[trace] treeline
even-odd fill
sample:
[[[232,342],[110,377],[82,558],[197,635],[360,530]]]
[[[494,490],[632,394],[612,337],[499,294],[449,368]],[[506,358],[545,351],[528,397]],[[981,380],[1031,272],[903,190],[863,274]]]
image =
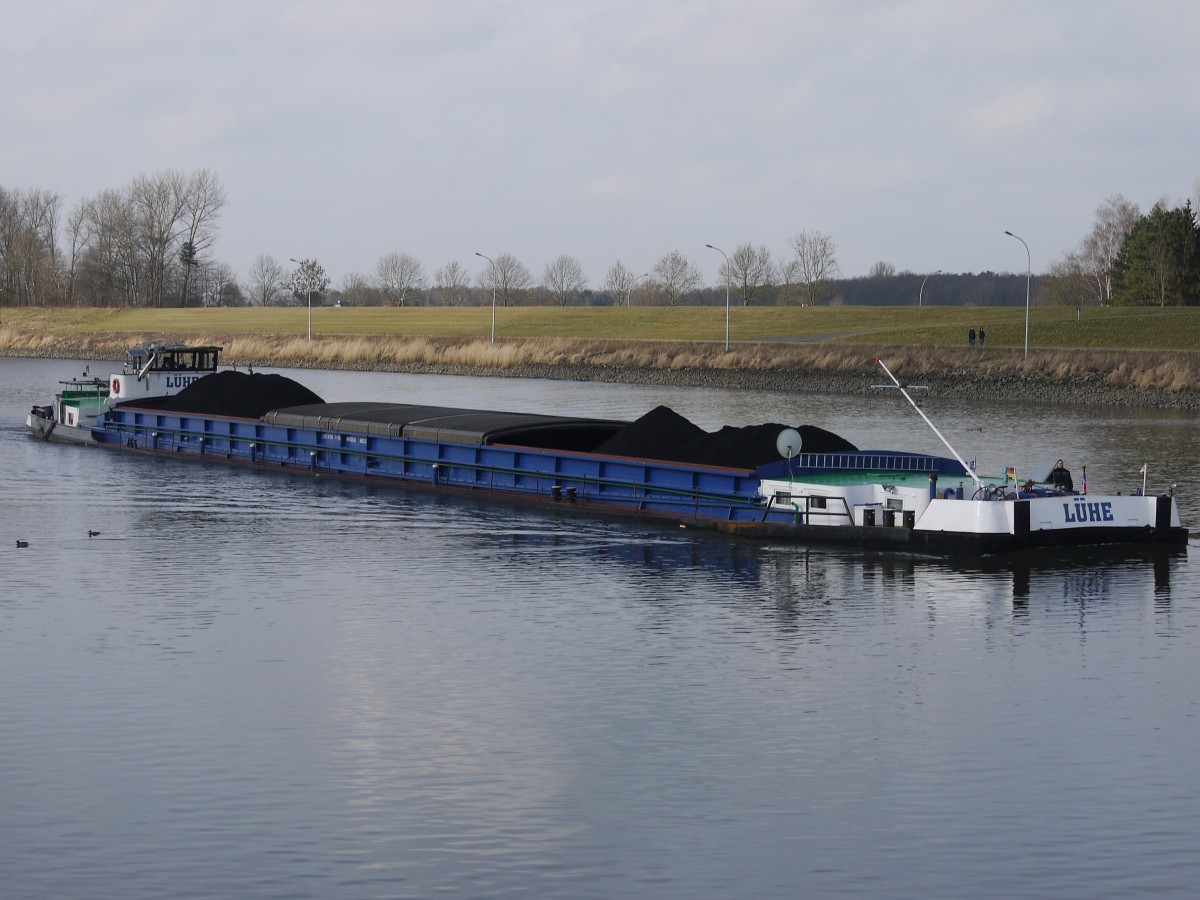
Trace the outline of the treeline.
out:
[[[983,272],[976,274],[923,274],[902,272],[892,275],[878,275],[838,282],[838,290],[843,302],[848,305],[901,306],[905,305],[962,306],[1023,306],[1026,300],[1027,274]],[[1032,302],[1039,302],[1040,277],[1028,279]]]
[[[1043,279],[1042,294],[1045,302],[1063,305],[1200,305],[1200,228],[1190,201],[1172,208],[1164,201],[1157,202],[1149,213],[1142,214],[1137,206],[1120,195],[1113,195],[1097,209],[1095,225],[1079,246],[1053,265]]]
[[[889,263],[877,263],[867,278],[842,278],[832,238],[818,232],[802,231],[788,240],[788,252],[777,259],[765,245],[741,244],[730,253],[709,244],[706,250],[722,255],[718,285],[706,285],[695,260],[674,249],[641,274],[617,259],[593,287],[576,258],[561,254],[536,277],[513,254],[477,255],[486,263],[473,278],[463,262],[451,260],[428,276],[421,261],[400,251],[384,255],[371,274],[351,273],[333,287],[317,260],[305,260],[292,268],[261,255],[243,281],[213,253],[226,194],[218,178],[207,169],[186,173],[171,171],[135,178],[128,186],[85,199],[64,216],[62,197],[46,190],[14,191],[0,187],[0,306],[162,307],[313,304],[372,305],[669,305],[931,305],[1008,306],[1025,304],[1027,289],[1033,304],[1094,305],[1195,305],[1200,303],[1200,231],[1190,202],[1172,209],[1160,201],[1146,215],[1118,194],[1099,206],[1093,232],[1045,273],[1027,280],[1026,273],[961,274],[897,272]]]
[[[829,294],[820,301],[821,305],[907,306],[1024,306],[1026,293],[1026,275],[988,272],[933,276],[925,285],[923,295],[920,289],[925,276],[908,272],[892,275],[833,280],[830,284]],[[355,306],[395,306],[381,289],[368,283],[359,283],[350,290],[331,288],[321,302]],[[410,295],[406,303],[425,305],[485,305],[491,302],[491,291],[468,285],[461,304],[449,304],[438,288],[433,287],[418,296]],[[705,285],[690,292],[682,302],[694,306],[723,306],[726,301],[725,287]],[[567,305],[590,306],[611,306],[626,305],[623,300],[609,292],[584,288]],[[794,297],[784,297],[785,287],[775,285],[762,288],[748,306],[803,305]],[[518,298],[510,299],[509,305],[536,306],[560,305],[557,299],[539,286],[534,286]],[[651,284],[634,290],[627,304],[633,306],[661,306],[666,304]],[[1040,293],[1043,277],[1033,276],[1030,282],[1032,304],[1045,302]],[[738,306],[746,305],[737,295],[731,295],[731,304]],[[284,302],[298,302],[289,297]]]
[[[11,191],[0,187],[0,303],[6,306],[56,305],[165,307],[211,303],[237,288],[232,270],[208,257],[226,195],[218,179],[208,169],[189,173],[170,171],[151,176],[139,176],[122,190],[109,190],[83,201],[64,216],[62,196],[45,190]]]

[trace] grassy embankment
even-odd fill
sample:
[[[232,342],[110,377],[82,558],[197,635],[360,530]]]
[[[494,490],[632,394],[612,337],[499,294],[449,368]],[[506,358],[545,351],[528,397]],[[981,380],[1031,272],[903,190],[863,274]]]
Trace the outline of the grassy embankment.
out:
[[[312,311],[313,342],[306,340],[306,308],[119,310],[73,309],[4,309],[0,334],[0,355],[120,358],[130,343],[143,338],[213,342],[225,347],[228,362],[266,365],[398,369],[420,366],[444,366],[495,371],[530,366],[682,369],[703,368],[811,372],[861,372],[873,369],[876,353],[884,356],[907,375],[969,373],[975,377],[1000,375],[1057,380],[1101,378],[1110,386],[1174,392],[1200,389],[1200,308],[1033,309],[1028,360],[1024,357],[1025,313],[1023,308],[904,307],[732,308],[731,317],[732,350],[724,352],[725,311],[724,307],[544,308],[501,308],[496,311],[497,342],[490,344],[491,308],[468,308],[317,308]],[[968,327],[987,329],[987,349],[970,351],[965,344]]]

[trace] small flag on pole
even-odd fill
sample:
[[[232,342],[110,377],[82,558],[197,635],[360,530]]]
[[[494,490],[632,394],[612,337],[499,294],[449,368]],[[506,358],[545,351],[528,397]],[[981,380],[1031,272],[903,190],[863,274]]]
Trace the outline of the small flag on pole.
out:
[[[1012,466],[1008,466],[1006,470],[1006,480],[1016,482],[1016,468]]]

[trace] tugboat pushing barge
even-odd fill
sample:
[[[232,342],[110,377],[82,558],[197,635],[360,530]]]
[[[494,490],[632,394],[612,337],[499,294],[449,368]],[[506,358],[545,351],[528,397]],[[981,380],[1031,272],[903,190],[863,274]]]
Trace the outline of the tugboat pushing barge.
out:
[[[133,349],[123,371],[106,380],[69,379],[51,406],[35,406],[26,421],[33,435],[130,451],[345,477],[580,511],[641,517],[752,538],[838,545],[941,556],[972,556],[1055,547],[1112,544],[1186,545],[1187,537],[1173,496],[1079,494],[1042,481],[1018,486],[1011,477],[981,477],[967,466],[882,362],[881,367],[952,453],[951,458],[889,450],[860,450],[835,434],[816,427],[769,424],[707,432],[663,406],[633,422],[374,402],[327,402],[285,376],[216,371],[220,347],[158,344]]]
[[[220,347],[169,345],[161,341],[149,341],[127,351],[127,358],[121,372],[104,379],[89,377],[86,370],[82,377],[61,381],[62,388],[51,405],[33,407],[27,418],[26,425],[35,437],[89,444],[98,443],[94,435],[100,414],[117,403],[174,395],[202,377],[216,372]]]

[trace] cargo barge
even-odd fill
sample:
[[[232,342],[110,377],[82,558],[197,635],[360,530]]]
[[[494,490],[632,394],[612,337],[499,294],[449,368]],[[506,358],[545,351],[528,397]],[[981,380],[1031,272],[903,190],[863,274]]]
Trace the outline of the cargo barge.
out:
[[[954,458],[889,450],[860,450],[835,434],[810,426],[765,425],[706,432],[662,406],[633,422],[541,414],[502,412],[400,403],[327,402],[285,377],[215,370],[218,348],[157,347],[152,362],[109,378],[110,394],[91,421],[72,426],[67,438],[126,451],[384,483],[526,503],[564,510],[631,516],[758,539],[846,545],[875,550],[951,556],[974,556],[1055,547],[1114,544],[1187,544],[1173,495],[1082,495],[1048,483],[979,477],[949,446]],[[123,392],[133,373],[144,383],[164,372],[182,373],[190,382],[159,396]],[[43,421],[65,405],[61,396],[54,406],[33,408],[28,425],[34,434],[59,440],[63,424],[47,429]]]

